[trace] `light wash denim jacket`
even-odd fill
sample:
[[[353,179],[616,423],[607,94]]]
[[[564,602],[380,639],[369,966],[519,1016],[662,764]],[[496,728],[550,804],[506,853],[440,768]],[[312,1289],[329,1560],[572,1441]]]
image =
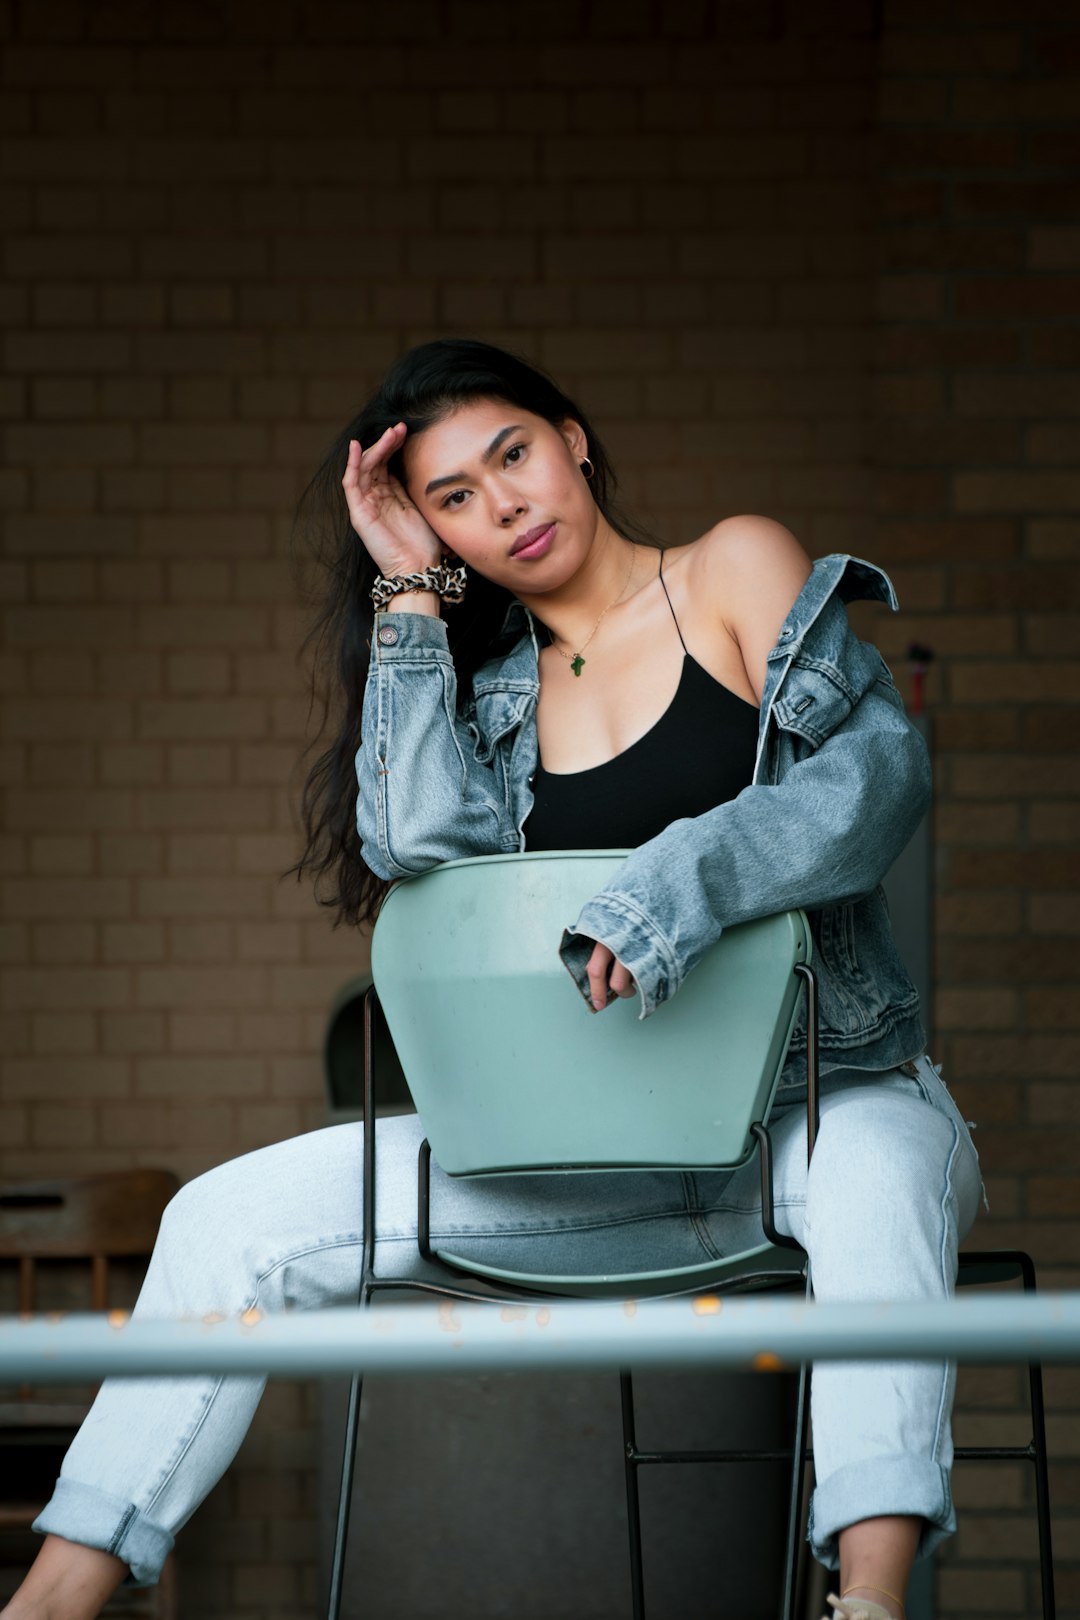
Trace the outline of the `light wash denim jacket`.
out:
[[[819,558],[768,655],[753,782],[734,799],[696,817],[679,819],[633,851],[562,936],[559,953],[587,1002],[586,962],[597,939],[607,945],[635,978],[644,1018],[672,996],[725,926],[797,906],[809,913],[819,988],[821,1068],[888,1069],[921,1053],[926,1045],[917,992],[896,951],[880,881],[915,830],[930,801],[929,754],[877,649],[854,636],[843,603],[872,597],[898,607],[893,585],[881,569],[845,553]],[[537,763],[538,638],[531,614],[516,601],[510,605],[494,655],[474,674],[471,693],[461,696],[443,620],[419,614],[376,615],[357,766],[357,827],[366,864],[386,880],[413,875],[451,859],[525,850],[522,828],[533,802],[531,783]],[[797,1084],[806,1028],[799,1024],[781,1090]]]

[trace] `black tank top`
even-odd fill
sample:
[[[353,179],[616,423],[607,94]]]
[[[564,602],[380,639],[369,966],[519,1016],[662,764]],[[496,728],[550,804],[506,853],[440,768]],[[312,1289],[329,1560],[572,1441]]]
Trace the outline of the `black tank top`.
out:
[[[549,773],[539,762],[533,782],[535,801],[523,827],[526,850],[638,847],[678,818],[697,816],[734,797],[752,781],[758,738],[759,710],[711,676],[687,651],[663,578],[661,552],[659,575],[684,652],[681,679],[671,704],[655,724],[626,749],[598,766],[570,773]]]

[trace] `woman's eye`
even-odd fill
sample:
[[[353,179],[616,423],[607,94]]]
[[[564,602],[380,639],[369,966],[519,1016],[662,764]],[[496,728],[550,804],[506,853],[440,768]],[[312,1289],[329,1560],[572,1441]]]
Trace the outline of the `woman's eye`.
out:
[[[445,497],[440,506],[444,508],[452,504],[459,506],[463,503],[456,497],[463,496],[468,492],[462,490],[455,490]],[[523,443],[517,443],[508,448],[504,455],[504,462],[517,452],[525,451],[528,447]],[[517,459],[510,465],[518,465]]]

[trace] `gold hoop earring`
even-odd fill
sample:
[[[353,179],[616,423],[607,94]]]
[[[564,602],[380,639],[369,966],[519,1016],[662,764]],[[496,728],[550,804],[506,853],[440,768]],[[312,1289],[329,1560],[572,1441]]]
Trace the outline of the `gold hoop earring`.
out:
[[[583,477],[587,480],[591,479],[595,471],[594,466],[590,458],[586,456],[580,464],[583,471]],[[589,471],[585,472],[584,469],[587,465]]]

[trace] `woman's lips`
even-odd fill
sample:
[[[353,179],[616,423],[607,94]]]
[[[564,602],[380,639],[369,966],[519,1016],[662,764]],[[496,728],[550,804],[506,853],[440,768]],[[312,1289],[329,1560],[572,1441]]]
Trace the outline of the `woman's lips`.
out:
[[[519,545],[510,551],[511,558],[528,560],[538,558],[546,554],[552,543],[557,523],[552,522],[533,539],[524,545]]]

